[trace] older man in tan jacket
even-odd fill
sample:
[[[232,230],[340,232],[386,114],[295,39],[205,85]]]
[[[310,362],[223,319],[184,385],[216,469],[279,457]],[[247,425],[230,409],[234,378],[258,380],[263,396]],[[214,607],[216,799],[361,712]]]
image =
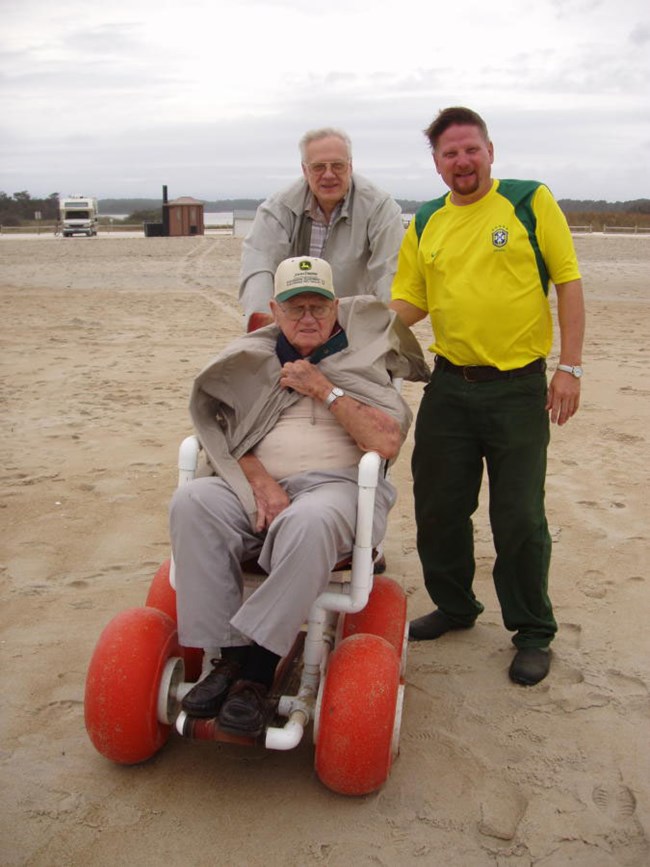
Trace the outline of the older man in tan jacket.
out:
[[[417,341],[386,306],[371,297],[336,299],[330,266],[320,258],[298,257],[281,262],[275,276],[275,295],[271,302],[275,324],[241,337],[199,374],[191,399],[191,413],[209,463],[217,474],[197,479],[178,489],[171,504],[171,535],[176,564],[179,637],[184,646],[202,647],[216,661],[211,671],[184,698],[184,708],[191,716],[218,717],[222,730],[255,736],[263,731],[265,700],[278,660],[287,653],[314,600],[326,586],[332,566],[352,549],[355,529],[357,464],[362,452],[374,450],[389,461],[395,460],[413,417],[392,383],[392,376],[426,380],[429,374]],[[384,537],[387,515],[395,500],[394,487],[383,477],[378,485],[373,535],[376,543]],[[256,558],[269,576],[245,602],[242,598],[241,561]]]
[[[273,295],[273,277],[278,264],[287,257],[306,255],[325,259],[332,267],[336,296],[373,295],[388,304],[391,284],[397,265],[397,256],[404,233],[401,209],[390,195],[353,171],[351,140],[344,131],[332,127],[306,131],[299,144],[303,177],[287,188],[272,195],[259,206],[250,232],[243,242],[240,281],[240,298],[249,330],[272,321],[268,304]]]

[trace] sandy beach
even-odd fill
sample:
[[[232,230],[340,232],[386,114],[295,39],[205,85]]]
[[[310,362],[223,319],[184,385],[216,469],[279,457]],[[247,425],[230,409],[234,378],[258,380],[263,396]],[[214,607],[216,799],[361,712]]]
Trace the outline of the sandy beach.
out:
[[[502,623],[491,577],[493,553],[484,491],[476,518],[477,594],[487,609],[474,629],[410,647],[400,753],[385,787],[373,795],[350,800],[326,790],[314,775],[311,737],[287,754],[173,737],[148,763],[131,767],[114,766],[95,751],[84,730],[84,679],[94,646],[107,621],[127,607],[143,604],[151,578],[168,553],[167,505],[176,482],[176,455],[179,441],[191,431],[186,407],[193,378],[206,361],[243,330],[236,291],[241,241],[228,235],[181,238],[0,238],[3,390],[2,415],[2,694],[0,762],[0,864],[9,867],[216,865],[306,867],[398,867],[444,865],[448,867],[641,867],[650,863],[650,578],[648,571],[650,370],[650,237],[591,235],[575,238],[587,296],[588,322],[582,409],[568,425],[552,431],[546,504],[554,544],[550,589],[559,625],[550,677],[534,688],[516,687],[507,678],[513,647]],[[407,589],[410,617],[429,611],[415,546],[408,441],[392,474],[400,495],[391,516],[386,546],[388,573]],[[404,396],[416,410],[423,386],[407,383]],[[424,347],[429,343],[428,324],[416,329]]]

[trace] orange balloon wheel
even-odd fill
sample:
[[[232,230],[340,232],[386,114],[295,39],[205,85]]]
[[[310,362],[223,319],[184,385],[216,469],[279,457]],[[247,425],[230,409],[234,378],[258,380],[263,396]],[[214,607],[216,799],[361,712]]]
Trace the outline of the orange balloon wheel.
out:
[[[401,657],[407,616],[407,602],[405,593],[396,581],[385,576],[375,576],[368,602],[364,609],[357,613],[345,615],[342,630],[342,638],[357,634],[369,634],[381,636],[393,646]]]
[[[168,559],[161,564],[153,579],[149,589],[145,604],[164,612],[176,623],[177,622],[176,593],[170,582],[170,573],[171,561]]]
[[[388,777],[392,762],[392,742],[399,688],[399,658],[394,648],[383,637],[358,633],[343,640],[330,656],[321,703],[315,759],[316,772],[322,782],[333,791],[347,795],[364,795],[381,787]]]
[[[247,328],[247,332],[250,333],[259,329],[267,324],[267,314],[257,313],[252,313],[248,321]]]
[[[157,709],[159,686],[165,665],[170,657],[180,656],[174,621],[164,613],[149,607],[139,607],[126,610],[114,618],[102,632],[92,657],[86,679],[84,707],[86,729],[95,748],[108,759],[121,764],[134,764],[148,759],[162,747],[170,734],[170,726],[158,722]]]
[[[176,592],[170,582],[170,571],[171,563],[169,559],[161,564],[153,579],[149,589],[145,604],[165,613],[177,624],[177,611]],[[184,659],[186,680],[192,682],[198,680],[202,669],[203,651],[198,648],[191,648],[181,647],[180,655]]]

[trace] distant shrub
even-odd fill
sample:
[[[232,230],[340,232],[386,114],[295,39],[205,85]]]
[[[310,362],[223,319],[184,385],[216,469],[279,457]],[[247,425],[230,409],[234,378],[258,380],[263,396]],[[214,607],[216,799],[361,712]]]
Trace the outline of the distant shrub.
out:
[[[18,227],[22,225],[22,222],[20,218],[14,214],[6,212],[0,212],[0,225],[11,227]]]
[[[650,227],[650,214],[638,212],[608,211],[589,211],[585,210],[575,211],[566,210],[565,215],[570,226],[586,226],[591,225],[592,231],[602,232],[603,226],[636,227]]]
[[[137,210],[130,214],[123,222],[127,223],[162,222],[162,209],[150,209],[148,210]]]

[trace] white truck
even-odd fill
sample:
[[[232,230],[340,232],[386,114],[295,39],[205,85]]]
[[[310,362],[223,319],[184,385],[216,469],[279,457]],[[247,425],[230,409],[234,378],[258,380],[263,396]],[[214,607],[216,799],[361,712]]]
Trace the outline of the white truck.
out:
[[[97,199],[89,196],[73,195],[75,196],[59,197],[59,227],[63,237],[69,237],[78,234],[84,234],[88,236],[96,236],[98,231],[98,220],[99,212]]]

